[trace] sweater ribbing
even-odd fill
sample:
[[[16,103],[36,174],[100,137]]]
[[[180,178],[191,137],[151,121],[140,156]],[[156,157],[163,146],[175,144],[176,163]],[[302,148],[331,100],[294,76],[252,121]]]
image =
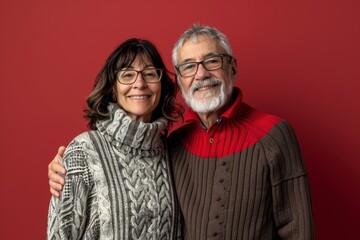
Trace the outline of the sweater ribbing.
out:
[[[185,239],[247,239],[313,239],[313,226],[310,191],[306,172],[296,138],[292,129],[287,122],[275,116],[262,113],[239,101],[241,97],[239,92],[235,91],[238,97],[231,109],[222,116],[222,120],[214,124],[207,132],[202,128],[195,114],[189,117],[186,125],[172,133],[170,141],[173,167],[176,189],[184,218]]]
[[[48,239],[167,239],[177,239],[177,210],[175,193],[173,189],[172,175],[170,171],[168,156],[161,133],[167,126],[167,121],[163,118],[151,123],[143,123],[132,120],[124,111],[114,104],[109,106],[110,118],[97,123],[98,130],[80,134],[69,145],[64,153],[63,162],[67,170],[64,187],[60,199],[52,198],[49,206]]]

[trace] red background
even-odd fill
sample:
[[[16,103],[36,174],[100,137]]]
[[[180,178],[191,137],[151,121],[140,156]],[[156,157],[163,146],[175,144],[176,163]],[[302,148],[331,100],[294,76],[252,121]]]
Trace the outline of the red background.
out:
[[[360,22],[358,1],[344,0],[291,0],[264,1],[259,0],[203,1],[184,0],[180,1],[92,1],[88,0],[70,1],[20,1],[0,1],[0,115],[0,151],[1,155],[0,190],[0,229],[1,239],[44,239],[46,234],[47,212],[50,195],[47,178],[47,166],[60,145],[66,145],[75,136],[86,129],[86,123],[82,118],[82,110],[85,100],[91,89],[95,76],[108,56],[118,43],[130,37],[139,37],[149,39],[157,45],[169,69],[172,69],[170,55],[174,43],[181,33],[195,22],[212,25],[224,32],[229,38],[238,62],[239,76],[236,85],[242,88],[245,101],[257,108],[286,118],[293,126],[301,144],[311,183],[317,239],[353,239],[358,235],[360,182],[359,126],[360,56]]]

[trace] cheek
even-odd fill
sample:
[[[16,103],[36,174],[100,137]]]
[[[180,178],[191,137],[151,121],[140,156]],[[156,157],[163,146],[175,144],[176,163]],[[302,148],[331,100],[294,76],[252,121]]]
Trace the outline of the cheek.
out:
[[[155,86],[153,87],[155,88],[151,89],[153,93],[155,93],[156,96],[155,101],[156,105],[158,105],[159,101],[160,101],[162,88],[161,89],[161,84],[157,85],[159,86]]]
[[[120,103],[124,102],[125,96],[129,91],[131,87],[126,85],[121,85],[117,84],[116,89],[116,96],[118,100],[118,104],[122,106],[124,105]]]
[[[185,79],[179,78],[178,83],[181,90],[185,92],[189,92],[188,91],[191,86],[192,81],[189,79]]]
[[[228,71],[224,72],[222,72],[222,73],[215,76],[218,79],[222,80],[225,84],[226,85],[227,85],[232,82],[233,75]]]

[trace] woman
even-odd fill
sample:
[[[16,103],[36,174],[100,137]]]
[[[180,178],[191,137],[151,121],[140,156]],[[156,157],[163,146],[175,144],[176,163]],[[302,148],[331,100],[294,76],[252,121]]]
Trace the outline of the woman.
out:
[[[96,79],[94,88],[87,100],[88,109],[85,110],[85,116],[89,121],[88,125],[92,131],[80,134],[68,145],[62,161],[67,169],[64,187],[60,199],[52,197],[49,208],[47,236],[50,239],[175,239],[177,235],[177,204],[169,164],[168,155],[164,140],[168,124],[182,116],[182,109],[175,105],[176,86],[169,76],[157,49],[148,41],[137,39],[129,39],[120,45],[109,57]]]

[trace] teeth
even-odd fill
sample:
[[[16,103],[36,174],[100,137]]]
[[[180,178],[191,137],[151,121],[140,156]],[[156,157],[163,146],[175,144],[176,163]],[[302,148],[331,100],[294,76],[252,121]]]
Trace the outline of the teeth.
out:
[[[140,100],[141,99],[145,99],[149,97],[146,96],[130,96],[131,99]]]
[[[208,86],[206,87],[201,87],[197,89],[199,90],[204,90],[210,88]]]
[[[205,86],[197,88],[196,90],[200,90],[199,91],[208,89],[213,87],[216,85],[207,85],[209,86]]]

